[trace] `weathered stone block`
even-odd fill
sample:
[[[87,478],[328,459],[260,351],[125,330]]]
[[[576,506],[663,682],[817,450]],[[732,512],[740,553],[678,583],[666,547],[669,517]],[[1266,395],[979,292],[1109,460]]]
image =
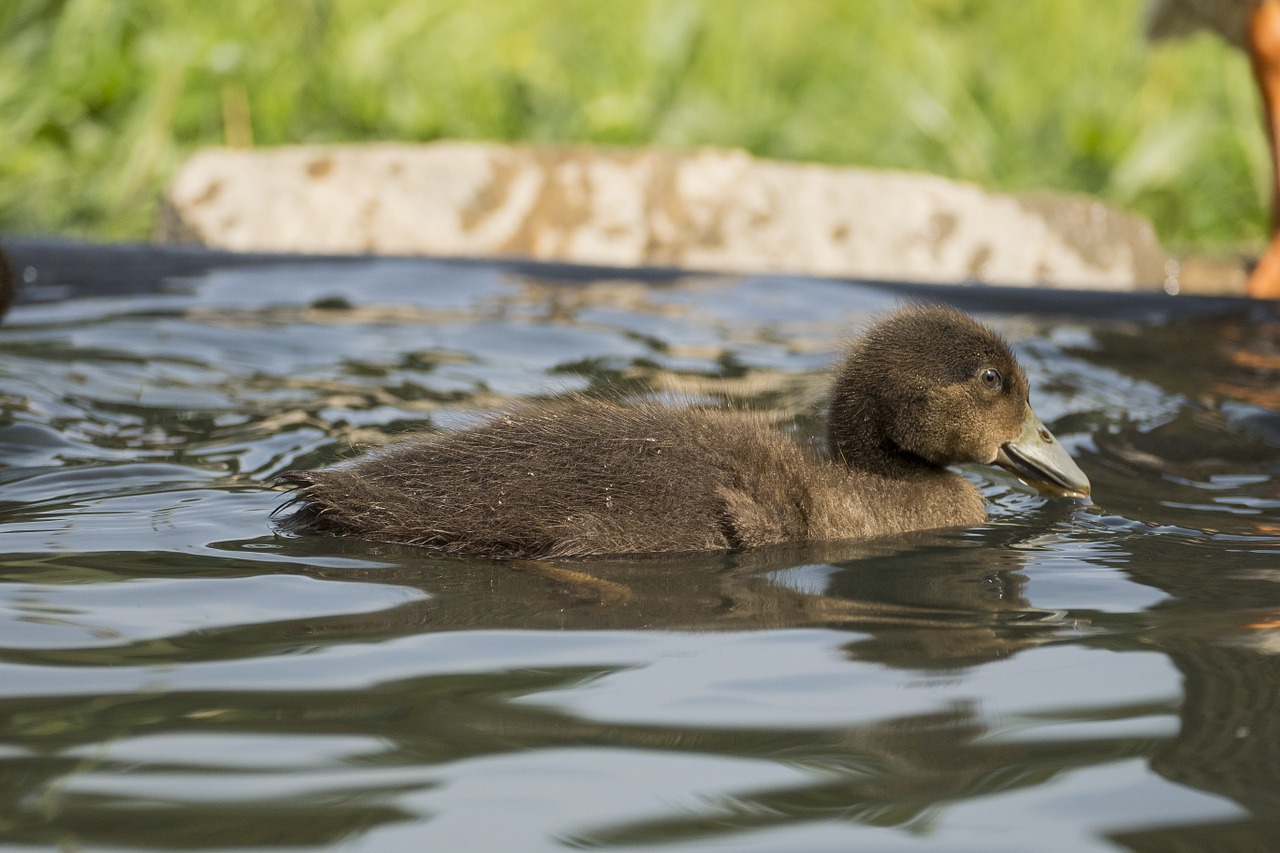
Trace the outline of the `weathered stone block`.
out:
[[[489,256],[498,255],[622,266],[665,265],[720,271],[773,272],[944,282],[968,281],[1123,289],[1164,282],[1165,256],[1149,223],[1083,196],[1012,196],[929,175],[757,160],[740,151],[706,150],[684,153],[650,149],[550,148],[441,141],[425,145],[378,144],[200,151],[181,168],[168,190],[156,237],[162,241],[191,241],[231,250]]]

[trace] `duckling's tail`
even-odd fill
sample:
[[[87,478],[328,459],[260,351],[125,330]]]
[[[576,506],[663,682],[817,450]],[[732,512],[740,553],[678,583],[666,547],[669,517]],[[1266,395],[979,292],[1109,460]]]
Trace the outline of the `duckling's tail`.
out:
[[[287,533],[302,534],[342,535],[346,528],[334,518],[332,512],[333,507],[325,500],[324,472],[293,470],[284,472],[273,481],[274,486],[286,488],[290,492],[285,500],[273,510],[270,517],[275,521],[277,529]],[[290,514],[277,518],[285,512]]]

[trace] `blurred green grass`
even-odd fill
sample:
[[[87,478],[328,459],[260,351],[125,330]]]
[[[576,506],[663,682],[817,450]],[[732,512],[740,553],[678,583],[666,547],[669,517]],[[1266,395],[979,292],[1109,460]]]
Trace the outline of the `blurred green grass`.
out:
[[[923,170],[1007,190],[1064,190],[1095,194],[1152,218],[1167,246],[1211,252],[1258,246],[1267,230],[1269,165],[1246,59],[1208,36],[1156,49],[1142,43],[1140,0],[631,0],[300,0],[204,2],[189,0],[7,0],[0,4],[0,231],[145,239],[160,191],[181,160],[200,146],[455,138],[669,146],[738,146],[764,157]]]

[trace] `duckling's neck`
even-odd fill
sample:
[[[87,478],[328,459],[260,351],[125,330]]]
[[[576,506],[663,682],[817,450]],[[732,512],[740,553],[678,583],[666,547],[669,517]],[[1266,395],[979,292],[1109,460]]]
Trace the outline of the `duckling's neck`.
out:
[[[920,479],[935,476],[944,470],[919,456],[902,448],[888,436],[886,414],[860,394],[836,393],[832,400],[828,425],[828,443],[830,455],[833,461],[853,469],[893,480]]]
[[[900,448],[885,436],[876,434],[869,430],[860,433],[847,430],[839,430],[832,426],[828,431],[829,450],[832,460],[849,468],[893,480],[919,479],[940,473],[944,470],[911,453]]]

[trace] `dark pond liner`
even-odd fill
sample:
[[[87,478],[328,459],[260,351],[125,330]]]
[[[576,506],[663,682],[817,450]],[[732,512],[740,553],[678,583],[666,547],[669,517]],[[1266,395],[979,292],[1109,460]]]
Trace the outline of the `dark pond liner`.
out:
[[[615,267],[507,258],[462,258],[354,255],[309,255],[289,253],[239,253],[188,246],[159,246],[131,243],[91,243],[54,239],[0,237],[0,245],[8,255],[17,286],[16,304],[95,296],[113,296],[158,292],[167,278],[198,275],[215,270],[247,267],[363,264],[373,260],[397,259],[406,263],[455,264],[461,267],[493,269],[571,288],[613,278],[661,286],[691,274],[736,278],[747,277],[738,273],[709,273],[669,267]],[[904,298],[949,303],[965,310],[990,314],[1020,313],[1081,318],[1100,318],[1160,323],[1174,319],[1237,316],[1258,320],[1278,314],[1276,304],[1230,296],[1168,295],[1161,291],[1118,292],[1040,287],[1017,287],[976,284],[929,284],[886,280],[827,278],[854,286],[891,292]],[[816,277],[787,274],[753,274],[749,277],[787,287]],[[5,288],[0,280],[0,302]]]

